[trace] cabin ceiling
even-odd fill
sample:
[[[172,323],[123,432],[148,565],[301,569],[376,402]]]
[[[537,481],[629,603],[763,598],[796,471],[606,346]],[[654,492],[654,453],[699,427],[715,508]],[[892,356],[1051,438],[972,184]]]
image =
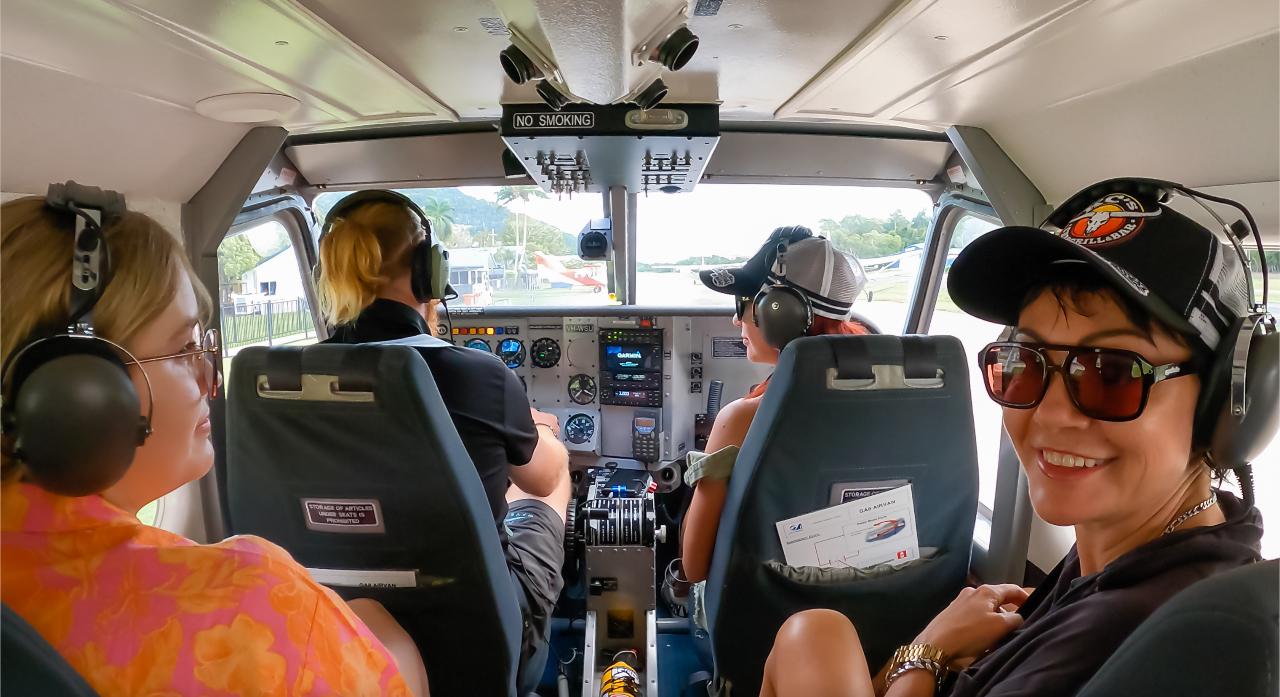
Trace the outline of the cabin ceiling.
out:
[[[667,101],[719,102],[724,120],[870,124],[936,132],[958,123],[986,128],[1051,200],[1059,200],[1087,181],[1123,173],[1177,178],[1197,186],[1279,180],[1280,5],[1273,0],[846,0],[689,0],[716,13],[688,19],[702,45],[682,71],[662,74],[672,91]],[[194,112],[200,99],[234,92],[277,92],[297,98],[302,106],[278,124],[297,134],[496,118],[503,103],[538,101],[529,86],[514,86],[498,67],[497,54],[510,43],[492,0],[216,0],[4,0],[0,36],[3,95],[3,190],[23,190],[63,169],[31,167],[41,145],[61,137],[66,143],[51,150],[93,147],[103,163],[138,162],[137,173],[119,176],[148,195],[187,200],[249,125],[219,123]],[[554,45],[552,52],[579,60],[589,45]]]

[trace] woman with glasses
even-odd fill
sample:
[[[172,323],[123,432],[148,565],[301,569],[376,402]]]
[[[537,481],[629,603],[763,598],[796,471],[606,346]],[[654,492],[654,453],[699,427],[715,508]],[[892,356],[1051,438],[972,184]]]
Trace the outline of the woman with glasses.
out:
[[[757,301],[775,284],[783,284],[799,292],[810,306],[811,320],[803,335],[846,334],[867,334],[870,330],[852,317],[852,306],[867,281],[861,267],[833,248],[830,241],[801,226],[776,228],[753,257],[739,267],[702,270],[699,278],[711,290],[731,295],[735,298],[734,325],[740,330],[748,361],[775,366],[783,347],[769,341],[754,310]],[[726,499],[728,478],[738,449],[742,444],[769,384],[767,379],[741,398],[727,404],[716,416],[704,455],[693,453],[687,482],[694,487],[694,495],[684,519],[682,533],[682,563],[684,574],[693,582],[704,581],[708,573],[720,517]],[[778,246],[783,246],[785,269],[778,262]]]
[[[135,514],[148,503],[204,475],[213,464],[209,402],[220,386],[217,332],[206,328],[209,302],[176,238],[144,214],[128,212],[105,221],[103,231],[111,272],[92,313],[95,334],[118,347],[151,428],[122,477],[104,489],[82,496],[61,495],[34,483],[51,480],[25,460],[11,433],[3,437],[0,494],[0,599],[33,627],[100,695],[181,694],[411,694],[406,675],[419,695],[425,694],[425,675],[413,644],[379,604],[354,602],[352,607],[313,580],[286,552],[263,539],[244,536],[205,546],[138,521]],[[70,212],[52,209],[42,198],[25,198],[0,206],[0,285],[0,359],[8,368],[10,356],[36,337],[67,325],[74,228]],[[102,481],[93,472],[59,473],[58,480]],[[373,622],[395,652],[391,653],[352,609]]]
[[[822,609],[796,614],[781,627],[766,665],[763,696],[951,696],[1074,695],[1139,624],[1171,596],[1201,578],[1260,559],[1261,514],[1228,491],[1214,489],[1208,436],[1212,426],[1195,421],[1202,388],[1221,342],[1248,307],[1245,274],[1234,251],[1207,230],[1151,197],[1117,191],[1095,198],[1084,209],[1058,211],[1051,219],[1067,221],[1060,231],[1007,226],[972,242],[955,260],[947,280],[951,297],[966,313],[1010,327],[1005,338],[986,347],[977,358],[989,396],[1003,407],[1003,421],[1026,475],[1031,503],[1041,518],[1054,525],[1075,527],[1076,545],[1033,593],[1012,584],[967,588],[884,667],[867,665],[855,628],[843,615]]]

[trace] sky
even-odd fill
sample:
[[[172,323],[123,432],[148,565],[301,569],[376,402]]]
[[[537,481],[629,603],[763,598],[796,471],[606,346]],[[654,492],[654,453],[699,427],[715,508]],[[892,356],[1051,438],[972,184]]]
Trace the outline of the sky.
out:
[[[637,260],[646,263],[671,262],[698,255],[748,256],[754,253],[773,228],[785,225],[807,225],[817,231],[819,220],[857,214],[883,218],[900,209],[908,219],[933,207],[928,194],[911,189],[827,186],[775,185],[699,184],[692,193],[638,195],[637,200]],[[602,198],[597,194],[535,200],[510,203],[510,209],[522,212],[571,232],[578,232],[590,218],[603,217]],[[461,187],[463,193],[492,202],[495,187]]]

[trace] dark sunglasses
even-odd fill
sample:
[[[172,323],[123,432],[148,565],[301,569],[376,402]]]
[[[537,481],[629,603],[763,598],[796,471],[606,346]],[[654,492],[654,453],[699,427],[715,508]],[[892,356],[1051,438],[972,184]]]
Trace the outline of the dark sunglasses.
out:
[[[734,301],[735,303],[735,316],[740,320],[745,318],[747,309],[752,305],[754,298],[746,297],[739,295],[735,295]]]
[[[1173,363],[1155,366],[1137,353],[1121,349],[1015,342],[996,342],[986,346],[979,354],[979,365],[987,391],[993,401],[1010,408],[1029,409],[1038,405],[1047,393],[1053,372],[1061,372],[1071,402],[1084,416],[1101,421],[1120,422],[1136,419],[1145,408],[1152,386],[1162,381],[1196,373],[1195,362]],[[1047,351],[1062,351],[1067,353],[1061,363],[1053,363]]]
[[[147,363],[169,360],[186,359],[191,362],[208,394],[208,398],[213,401],[218,395],[218,391],[222,382],[220,352],[220,337],[217,329],[209,329],[203,333],[200,343],[194,347],[178,353],[127,361],[125,365],[132,364],[141,365]]]

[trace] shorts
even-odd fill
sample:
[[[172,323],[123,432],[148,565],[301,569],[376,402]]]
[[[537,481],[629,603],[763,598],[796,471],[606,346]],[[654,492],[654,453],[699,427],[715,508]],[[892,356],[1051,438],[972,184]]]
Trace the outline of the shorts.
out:
[[[565,524],[560,515],[544,502],[532,499],[523,499],[510,504],[504,522],[509,534],[505,555],[510,573],[517,584],[524,592],[522,611],[525,615],[521,650],[522,658],[527,658],[549,638],[550,619],[563,586],[562,568],[565,556],[564,545]]]

